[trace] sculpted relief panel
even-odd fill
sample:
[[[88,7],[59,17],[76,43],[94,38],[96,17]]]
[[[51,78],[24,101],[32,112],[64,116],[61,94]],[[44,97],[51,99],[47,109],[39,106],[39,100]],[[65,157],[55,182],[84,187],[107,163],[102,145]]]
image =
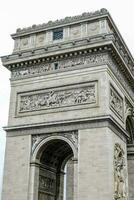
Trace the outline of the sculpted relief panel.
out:
[[[70,34],[71,38],[76,38],[81,36],[81,26],[79,25],[75,26],[72,26],[70,29]]]
[[[44,45],[46,38],[46,33],[38,33],[36,37],[36,46],[40,46]]]
[[[94,36],[92,35],[96,35],[99,34],[101,30],[100,27],[100,22],[95,22],[93,23],[89,23],[87,27],[88,34]]]
[[[56,185],[56,179],[53,178],[55,177],[50,177],[52,176],[48,177],[44,175],[46,174],[42,175],[40,173],[39,178],[39,188],[38,199],[40,200],[49,199],[53,200],[55,199]],[[46,173],[47,175],[47,172]]]
[[[23,113],[32,111],[36,111],[44,109],[56,108],[70,106],[85,104],[96,104],[97,102],[97,88],[96,83],[91,82],[93,83],[88,83],[69,87],[64,89],[63,88],[49,89],[43,90],[39,92],[33,92],[18,94],[18,113]]]
[[[123,119],[123,114],[124,116],[123,111],[123,99],[122,98],[112,86],[110,86],[110,107],[119,117]]]
[[[21,39],[21,49],[24,49],[28,47],[30,42],[30,37],[25,37]]]
[[[55,186],[56,182],[55,184],[56,181],[54,179],[40,175],[39,178],[39,188],[44,190],[45,191],[50,192],[54,192],[55,190]]]
[[[125,155],[124,151],[121,146],[121,145],[117,143],[115,144],[114,153],[114,200],[128,200],[127,195],[127,172],[125,160]]]

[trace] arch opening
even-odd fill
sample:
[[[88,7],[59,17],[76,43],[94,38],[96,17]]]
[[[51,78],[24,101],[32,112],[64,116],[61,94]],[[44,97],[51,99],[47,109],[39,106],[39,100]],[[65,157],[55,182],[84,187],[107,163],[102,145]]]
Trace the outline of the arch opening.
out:
[[[132,196],[133,199],[134,191],[133,192],[134,185],[134,181],[133,183],[134,177],[134,168],[133,170],[134,162],[134,123],[133,118],[131,115],[127,117],[126,120],[126,130],[129,137],[127,139],[127,162],[128,176],[128,180],[129,196],[130,200]]]
[[[127,141],[128,146],[130,144],[134,144],[134,131],[133,122],[130,116],[128,116],[126,120],[126,130],[129,136],[129,139],[128,137]]]
[[[38,158],[40,163],[39,170],[39,177],[38,196],[38,200],[67,200],[68,191],[66,190],[69,190],[73,188],[73,178],[74,180],[73,171],[73,162],[72,158],[75,156],[71,147],[66,141],[58,139],[54,139],[49,141],[42,146],[40,150],[40,155],[39,153]],[[73,198],[73,191],[71,190],[72,192],[70,196],[70,200],[74,199]],[[70,177],[70,172],[72,173]]]

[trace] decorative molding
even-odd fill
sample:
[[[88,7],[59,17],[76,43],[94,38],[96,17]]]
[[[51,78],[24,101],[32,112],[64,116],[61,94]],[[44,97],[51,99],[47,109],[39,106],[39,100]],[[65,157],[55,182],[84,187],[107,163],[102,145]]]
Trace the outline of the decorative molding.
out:
[[[11,78],[14,79],[23,78],[35,75],[41,75],[51,71],[56,71],[58,70],[70,68],[75,66],[84,65],[102,64],[106,64],[106,63],[108,60],[108,54],[93,54],[95,55],[82,56],[68,59],[62,60],[58,60],[54,62],[53,62],[38,64],[28,67],[23,67],[16,69],[12,71],[12,75]]]
[[[17,30],[16,34],[11,35],[13,36],[17,36],[15,35],[22,33],[27,33],[33,31],[37,31],[41,29],[51,28],[51,27],[55,26],[64,25],[70,23],[76,22],[80,20],[90,19],[90,18],[103,15],[106,14],[108,14],[108,11],[104,8],[100,9],[102,10],[98,10],[94,12],[87,12],[86,14],[86,12],[81,15],[74,16],[70,17],[66,17],[63,19],[58,20],[54,21],[49,21],[48,23],[44,23],[39,25],[35,25],[35,24],[30,27],[25,28],[21,29],[20,28],[18,29]]]
[[[133,116],[133,107],[127,99],[125,97],[125,119],[129,116]]]
[[[113,47],[108,44],[104,46],[98,47],[97,46],[93,49],[90,49],[89,52],[102,52],[104,49],[107,50],[111,51],[111,53],[113,57],[114,60],[118,62],[118,65],[120,65],[120,70],[124,71],[122,72],[127,72],[125,75],[126,76],[128,80],[133,78],[132,77],[129,72],[128,74],[128,70],[128,68],[131,72],[133,76],[134,74],[133,60],[130,58],[122,44],[119,38],[113,33],[109,33],[109,34],[102,35],[98,35],[94,38],[95,37],[90,37],[76,40],[73,42],[72,42],[64,43],[60,44],[60,50],[66,46],[69,48],[72,48],[72,46],[76,46],[74,47],[80,46],[80,43],[83,46],[88,45],[90,41],[90,45],[91,44],[95,42],[103,41],[113,41],[118,51],[122,57],[122,58],[125,62],[127,66],[127,69],[119,58],[119,56]],[[51,52],[51,54],[53,49],[54,51],[54,52],[59,50],[59,45],[55,44],[56,45],[51,45],[44,48],[42,46],[40,49],[38,48],[33,49],[16,53],[6,56],[1,57],[2,59],[3,65],[12,71],[13,70],[17,67],[29,67],[27,66],[35,63],[42,62],[43,60],[47,61],[49,58],[49,60],[53,60],[54,59],[54,55],[53,55],[48,58],[48,56],[45,60],[44,55],[44,53],[47,52]],[[56,55],[56,59],[61,56],[62,57],[64,57],[64,55]],[[29,57],[30,55],[31,59],[30,60],[26,60],[27,55]],[[39,55],[39,52],[42,57],[40,55],[40,58],[34,57]],[[70,57],[68,53],[64,54],[68,57]],[[74,53],[74,56],[76,52],[75,51],[72,55],[72,57]],[[17,60],[18,60],[17,64],[16,61]],[[84,52],[79,52],[82,53]],[[14,61],[15,59],[15,62],[12,61]]]
[[[108,62],[111,69],[114,74],[120,82],[124,87],[128,93],[129,93],[132,98],[134,97],[134,91],[128,82],[127,77],[126,79],[126,75],[122,69],[122,72],[119,66],[114,60],[112,57],[109,57],[109,61]]]
[[[124,113],[123,104],[123,99],[122,98],[111,84],[110,87],[110,108],[114,111],[115,111],[118,116],[122,119],[123,119],[124,114],[123,111]]]
[[[97,103],[97,85],[96,87],[97,82],[92,82],[88,83],[70,86],[64,88],[60,87],[55,89],[51,89],[34,92],[22,93],[18,94],[18,111],[17,113],[19,114],[27,112],[36,111],[53,108],[58,108],[62,107],[78,105],[85,104],[93,104],[93,105]]]
[[[93,49],[89,49],[85,51],[79,51],[71,53],[67,53],[65,54],[47,57],[44,58],[44,57],[36,59],[28,60],[23,60],[22,62],[23,57],[23,53],[21,53],[21,58],[20,53],[2,57],[2,61],[4,66],[5,66],[10,70],[12,71],[12,79],[18,79],[27,77],[31,76],[40,75],[43,70],[43,73],[54,72],[54,67],[52,71],[45,69],[48,67],[43,67],[49,63],[47,62],[52,62],[50,63],[51,65],[54,61],[58,63],[60,59],[65,59],[69,58],[71,59],[77,55],[81,56],[82,55],[87,56],[90,52],[90,56],[92,56],[91,53],[99,52],[97,53],[103,54],[104,50],[110,53],[109,59],[105,61],[108,62],[111,68],[111,69],[115,75],[121,82],[124,86],[129,94],[133,97],[134,93],[132,90],[133,86],[133,79],[132,77],[125,67],[124,64],[122,64],[117,55],[112,49],[110,46],[106,46],[102,47],[96,47]],[[128,67],[132,74],[133,75],[134,73],[133,66],[132,62],[128,61],[127,57],[124,55],[122,55]],[[33,52],[35,55],[36,50],[36,48],[34,51],[30,52],[24,52],[24,55],[30,56],[32,55],[33,57]],[[14,59],[18,60],[18,62],[17,63],[8,64]],[[40,50],[40,54],[44,52],[44,49]],[[112,41],[115,38],[112,39],[113,35],[109,36],[110,36]],[[21,63],[18,59],[20,56],[21,60]],[[107,40],[107,35],[105,37]],[[117,42],[116,40],[116,44],[117,46]],[[6,62],[8,62],[8,63],[7,65]],[[120,51],[120,49],[117,50]]]
[[[49,192],[54,193],[56,188],[56,180],[51,178],[40,175],[39,176],[39,190],[43,190],[45,192]]]
[[[116,143],[114,149],[114,200],[128,200],[127,189],[127,172],[125,158],[125,154],[123,149],[120,144]]]
[[[77,58],[76,55],[73,59],[73,55],[74,54],[66,56],[71,58],[68,58],[68,59],[61,55],[61,59],[62,57],[61,61],[59,56],[58,59],[59,60],[51,61],[50,61],[46,63],[42,63],[42,62],[44,62],[39,60],[41,63],[41,64],[39,64],[35,62],[37,64],[33,64],[34,62],[32,64],[32,66],[26,66],[28,65],[27,61],[26,64],[18,68],[14,68],[12,71],[11,77],[13,80],[18,79],[26,78],[27,77],[36,76],[49,73],[52,73],[56,71],[66,70],[76,67],[80,68],[80,66],[93,66],[97,64],[108,64],[112,71],[123,86],[133,99],[134,93],[124,73],[113,59],[108,53],[93,54],[89,54],[89,53],[85,51],[84,56],[80,55],[84,53],[82,52],[76,52],[75,54],[79,56]],[[72,59],[71,57],[72,55]]]
[[[27,77],[36,76],[49,73],[52,73],[56,71],[66,70],[70,69],[74,67],[78,67],[78,68],[83,65],[86,66],[93,66],[97,64],[109,64],[109,66],[114,74],[121,83],[126,90],[130,95],[133,99],[134,93],[124,73],[119,66],[111,56],[107,53],[89,54],[87,51],[87,54],[85,50],[84,55],[85,56],[82,56],[83,52],[79,51],[81,52],[76,52],[75,54],[80,56],[76,57],[76,55],[73,59],[73,55],[74,54],[66,56],[71,58],[68,58],[68,59],[61,55],[62,60],[60,60],[60,57],[54,62],[50,60],[49,62],[40,64],[33,64],[34,62],[32,64],[32,66],[26,66],[29,64],[27,63],[18,68],[15,67],[12,71],[11,77],[13,80],[18,79],[26,78]],[[57,64],[57,66],[55,69],[55,64]],[[39,60],[40,61],[39,63],[44,62]],[[72,55],[72,59],[71,57]]]
[[[54,136],[61,136],[66,138],[72,142],[77,149],[78,147],[78,135],[77,131],[71,131],[69,132],[53,133],[36,135],[32,135],[32,153],[33,153],[35,149],[41,141],[49,137]]]
[[[93,37],[94,36],[89,37],[91,36],[80,38],[74,39],[70,41],[63,41],[59,43],[61,44],[55,43],[45,46],[27,50],[25,49],[22,51],[14,52],[13,54],[1,57],[2,59],[3,65],[11,71],[15,69],[15,68],[19,68],[28,67],[32,65],[44,62],[52,61],[63,58],[71,58],[76,56],[77,55],[87,55],[87,53],[99,53],[106,52],[106,50],[111,50],[110,44],[106,44],[102,46],[97,46],[89,49],[89,45],[91,45],[97,42],[104,42],[109,40],[114,40],[114,35],[111,33],[109,33],[104,36],[104,34],[100,34]],[[71,49],[72,49],[73,53],[72,51],[71,53],[66,50]],[[72,48],[76,48],[76,47],[80,49],[79,50],[75,50]],[[29,59],[26,58],[29,57]],[[88,44],[88,49],[87,47]]]

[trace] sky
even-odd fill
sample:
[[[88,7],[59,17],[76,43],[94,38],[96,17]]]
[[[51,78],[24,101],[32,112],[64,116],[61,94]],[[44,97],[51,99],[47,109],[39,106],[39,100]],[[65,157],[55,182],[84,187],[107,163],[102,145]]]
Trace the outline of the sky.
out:
[[[102,8],[106,8],[110,13],[126,43],[133,56],[134,56],[134,21],[133,23],[134,17],[134,0],[65,0],[37,0],[1,0],[0,7],[0,52],[0,56],[11,54],[13,50],[13,41],[10,36],[11,34],[15,32],[17,28],[22,28],[30,26],[36,24],[46,23],[47,21],[59,19],[69,16],[77,15],[81,14],[85,12],[89,12],[98,10]],[[2,67],[2,63],[0,61],[0,192],[1,194],[2,180],[2,176],[4,157],[5,147],[6,135],[2,127],[7,125],[8,117],[8,113],[10,93],[10,82],[9,80],[10,76],[10,72],[6,68]]]

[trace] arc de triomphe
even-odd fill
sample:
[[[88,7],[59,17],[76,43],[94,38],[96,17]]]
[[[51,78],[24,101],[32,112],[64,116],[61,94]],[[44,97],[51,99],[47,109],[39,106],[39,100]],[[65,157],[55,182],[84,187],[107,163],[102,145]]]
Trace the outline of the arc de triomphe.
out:
[[[78,16],[70,17],[60,20],[17,30],[11,37],[15,40],[13,54],[2,57],[3,65],[11,71],[11,93],[8,126],[5,129],[7,137],[2,200],[114,200],[134,200],[134,95],[134,60],[110,15],[106,9],[102,9],[93,13],[84,13]]]

